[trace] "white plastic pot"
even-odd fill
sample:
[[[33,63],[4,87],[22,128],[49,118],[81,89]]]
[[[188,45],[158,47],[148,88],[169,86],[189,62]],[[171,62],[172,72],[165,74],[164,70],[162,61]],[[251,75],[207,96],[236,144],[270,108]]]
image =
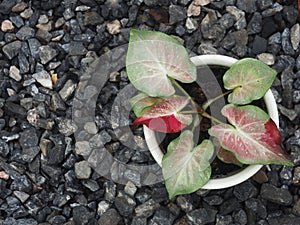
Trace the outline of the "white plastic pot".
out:
[[[203,189],[219,189],[231,187],[241,183],[245,181],[251,177],[259,171],[262,167],[262,165],[251,165],[246,167],[246,168],[235,174],[227,177],[222,178],[210,179],[206,185],[201,188]],[[219,55],[202,55],[200,56],[196,56],[191,58],[192,62],[197,66],[206,65],[217,65],[222,66],[229,67],[238,60],[231,57]],[[163,155],[163,153],[159,147],[156,137],[155,132],[144,126],[144,133],[146,142],[149,149],[153,157],[157,163],[161,166]],[[279,119],[277,107],[276,102],[272,93],[270,89],[266,93],[263,98],[269,115],[278,127],[279,125]]]

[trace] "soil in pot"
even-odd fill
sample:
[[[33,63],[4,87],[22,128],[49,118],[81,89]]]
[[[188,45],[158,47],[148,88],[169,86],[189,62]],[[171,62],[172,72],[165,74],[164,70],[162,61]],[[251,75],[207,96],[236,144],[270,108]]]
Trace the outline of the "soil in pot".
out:
[[[208,67],[206,66],[202,66],[197,68],[198,77],[196,82],[190,84],[186,84],[180,83],[180,84],[184,89],[194,100],[196,102],[201,105],[207,101],[207,99],[211,99],[224,93],[228,90],[223,89],[223,83],[222,78],[228,67],[212,66]],[[212,177],[214,178],[227,176],[238,172],[247,166],[239,166],[222,162],[216,155],[211,163],[212,169]],[[201,118],[199,128],[195,130],[195,143],[199,144],[205,139],[209,139],[208,130],[212,125],[211,121],[206,118]],[[207,110],[208,113],[214,117],[226,123],[226,118],[222,116],[220,112],[224,105],[228,103],[227,100],[227,96],[218,100],[213,103]],[[180,132],[176,133],[165,134],[165,133],[156,132],[157,138],[158,143],[160,143],[160,147],[164,154],[166,153],[168,144],[180,135]],[[264,110],[266,109],[263,99],[256,101],[252,102],[251,104],[258,106]],[[177,94],[182,95],[179,90]],[[187,127],[188,129],[192,127]]]

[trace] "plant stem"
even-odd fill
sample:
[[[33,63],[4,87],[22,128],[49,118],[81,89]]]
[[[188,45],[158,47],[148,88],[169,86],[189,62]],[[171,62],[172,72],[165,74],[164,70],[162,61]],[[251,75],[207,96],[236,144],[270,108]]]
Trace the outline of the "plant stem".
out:
[[[180,91],[184,93],[183,94],[187,96],[189,99],[193,101],[191,97],[178,83],[175,79],[171,79],[171,80]]]
[[[232,90],[228,91],[224,93],[223,94],[216,97],[212,99],[207,100],[202,106],[202,108],[205,112],[206,110],[212,103],[221,98],[227,95],[233,91],[230,91]]]
[[[211,115],[204,111],[201,115],[204,117],[205,117],[211,120],[211,121],[216,123],[217,124],[225,124],[223,122],[211,116]]]
[[[192,98],[178,83],[175,79],[171,79],[171,80],[180,91],[189,98],[194,107],[195,108],[198,110],[194,111],[196,110],[183,111],[179,113],[186,114],[193,114],[198,113],[203,116],[218,124],[224,124],[224,123],[217,119],[213,117],[204,110],[211,104],[211,103],[224,96],[231,92],[230,90],[222,95],[218,96],[210,101],[209,101],[203,105],[207,105],[205,109],[200,107],[199,106]]]

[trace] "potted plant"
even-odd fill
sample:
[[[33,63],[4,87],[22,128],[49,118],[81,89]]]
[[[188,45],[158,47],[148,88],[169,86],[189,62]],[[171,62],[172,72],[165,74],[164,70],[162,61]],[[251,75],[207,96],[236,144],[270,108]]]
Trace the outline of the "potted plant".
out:
[[[162,171],[169,198],[182,194],[187,194],[195,191],[200,188],[213,189],[223,188],[235,185],[247,179],[260,169],[263,164],[275,164],[293,166],[292,162],[282,146],[280,134],[278,128],[278,118],[275,101],[269,89],[276,76],[276,71],[269,67],[259,60],[249,58],[238,60],[224,56],[198,56],[190,59],[186,50],[176,39],[160,32],[131,30],[128,50],[126,60],[126,68],[129,80],[140,93],[129,100],[136,117],[135,124],[142,124],[147,127],[144,131],[147,144],[156,161],[162,166]],[[197,66],[204,64],[225,66],[229,68],[222,77],[223,92],[219,95],[202,102],[197,101],[197,96],[191,96],[188,85],[197,82]],[[215,155],[226,163],[236,163],[250,165],[237,175],[233,175],[234,181],[230,178],[223,178],[220,185],[220,180],[211,179],[211,163]],[[178,137],[168,143],[167,152],[163,155],[159,148],[154,131],[166,133],[177,133]],[[209,119],[211,124],[205,137],[196,142],[195,132],[203,118]],[[210,113],[210,107],[223,97],[227,99],[226,105],[221,108],[222,119],[216,117]],[[249,104],[263,97],[269,114],[257,106]],[[199,77],[204,76],[206,74],[199,74]]]

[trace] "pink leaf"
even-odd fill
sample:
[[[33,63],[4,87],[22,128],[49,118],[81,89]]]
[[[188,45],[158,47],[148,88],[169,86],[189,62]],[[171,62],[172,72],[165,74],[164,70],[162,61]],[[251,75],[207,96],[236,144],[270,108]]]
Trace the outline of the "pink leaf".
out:
[[[265,112],[258,107],[249,105],[240,107],[232,105],[226,105],[222,110],[222,114],[227,117],[228,121],[233,125],[225,124],[220,124],[212,127],[209,131],[210,135],[217,137],[222,147],[231,152],[237,157],[239,161],[245,164],[278,164],[292,166],[293,164],[285,151],[282,147],[280,134],[275,124]]]
[[[143,124],[153,130],[169,133],[178,132],[184,128],[191,123],[192,119],[191,115],[182,114],[178,113],[189,103],[189,99],[185,97],[175,96],[174,97],[168,98],[161,101],[154,105],[150,108],[141,116],[134,121],[135,124]]]
[[[141,117],[137,118],[134,122],[134,124],[143,124],[147,126],[149,128],[156,131],[167,133],[173,133],[178,132],[185,128],[187,125],[182,123],[176,119],[177,118],[173,115],[169,115],[171,116],[166,116],[154,118],[149,118]]]

